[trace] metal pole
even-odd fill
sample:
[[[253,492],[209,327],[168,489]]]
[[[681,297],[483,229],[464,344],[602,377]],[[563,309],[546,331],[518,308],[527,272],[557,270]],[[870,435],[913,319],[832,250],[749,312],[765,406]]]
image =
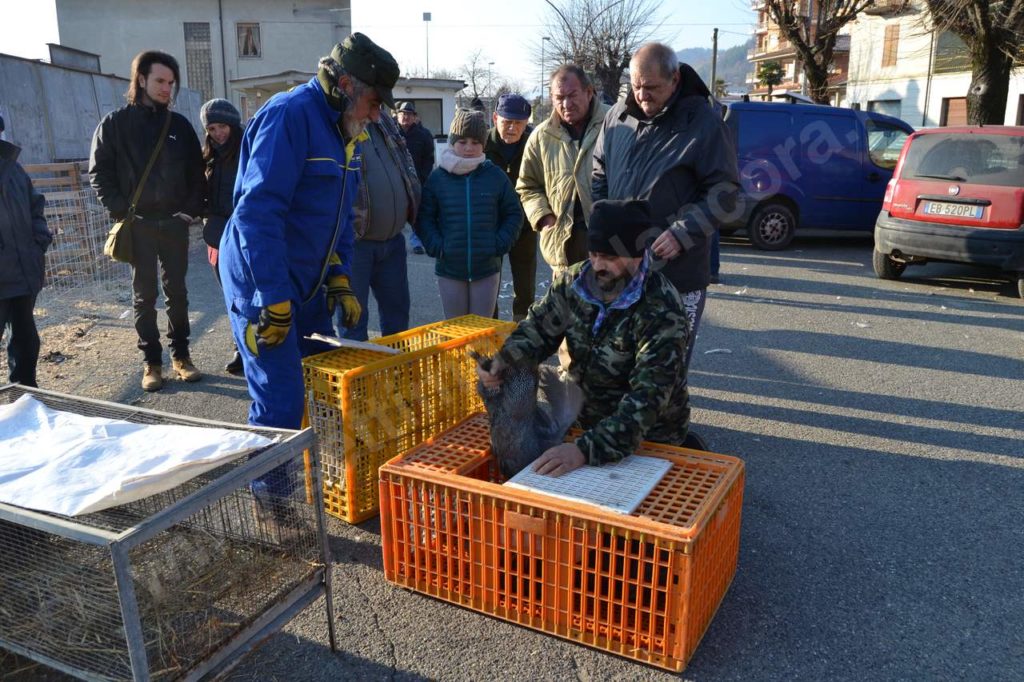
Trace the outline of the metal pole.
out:
[[[540,80],[540,92],[539,101],[541,105],[543,105],[544,91],[544,78],[545,54],[544,54],[547,37],[542,37],[541,46]]]
[[[425,27],[425,38],[426,60],[426,77],[430,78],[429,59],[429,23],[431,20],[431,12],[423,12],[423,19]]]
[[[711,89],[713,98],[717,98],[717,64],[718,42],[718,28],[713,28],[713,47],[711,73]]]
[[[935,51],[936,33],[934,25],[931,30],[929,52],[929,59],[927,73],[925,94],[922,115],[922,126],[928,126],[928,115],[933,75],[933,67]]]

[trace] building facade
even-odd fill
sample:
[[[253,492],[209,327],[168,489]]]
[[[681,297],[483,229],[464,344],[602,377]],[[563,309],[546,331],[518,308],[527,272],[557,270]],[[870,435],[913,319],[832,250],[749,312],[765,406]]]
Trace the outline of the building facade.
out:
[[[124,104],[129,82],[126,78],[98,73],[94,68],[96,55],[80,52],[69,55],[58,46],[51,45],[51,63],[0,54],[0,115],[5,119],[7,139],[22,148],[19,161],[25,164],[55,163],[88,159],[94,129],[103,116]],[[177,97],[174,108],[189,120],[196,130],[200,130],[199,111],[203,101],[199,93],[183,86]]]
[[[753,67],[747,78],[747,84],[750,88],[749,96],[753,99],[768,99],[768,88],[760,84],[757,74],[761,64],[772,61],[779,62],[783,71],[783,82],[772,88],[772,99],[783,98],[790,94],[809,94],[806,90],[802,64],[795,47],[784,37],[771,17],[764,0],[753,0],[751,6],[757,16],[753,31],[755,44],[748,53],[748,60]],[[847,76],[847,68],[850,51],[850,36],[841,34],[837,38],[829,80],[829,90],[832,103],[838,105],[843,96],[842,88]],[[815,25],[813,18],[821,9],[818,0],[800,0],[800,16],[809,23],[812,32]]]
[[[843,105],[895,115],[916,127],[963,125],[967,119],[966,97],[971,81],[971,69],[966,48],[956,35],[935,29],[923,0],[875,0],[875,5],[864,12],[849,26],[851,39],[850,70]],[[1011,77],[1004,125],[1024,125],[1024,74],[1017,72]]]
[[[294,74],[313,74],[319,59],[351,32],[350,0],[172,0],[55,0],[61,45],[99,54],[103,71],[127,78],[132,58],[145,49],[159,49],[176,56],[181,66],[182,85],[200,93],[204,100],[221,96],[251,114],[259,107],[252,102],[296,85]]]

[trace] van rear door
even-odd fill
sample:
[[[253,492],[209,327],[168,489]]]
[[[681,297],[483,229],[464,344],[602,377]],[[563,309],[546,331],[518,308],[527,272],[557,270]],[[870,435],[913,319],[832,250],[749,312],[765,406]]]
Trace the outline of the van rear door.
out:
[[[855,229],[872,230],[881,206],[885,185],[883,180],[875,193],[868,191],[869,173],[866,169],[865,129],[852,110],[809,106],[801,115],[799,129],[801,157],[801,170],[808,189],[808,199],[803,209],[801,225],[810,228],[851,230]]]

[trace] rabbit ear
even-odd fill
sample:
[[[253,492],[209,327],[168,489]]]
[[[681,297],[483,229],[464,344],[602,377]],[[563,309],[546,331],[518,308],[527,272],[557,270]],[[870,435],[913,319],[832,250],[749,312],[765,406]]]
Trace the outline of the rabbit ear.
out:
[[[538,368],[538,387],[541,400],[547,403],[548,410],[556,437],[560,441],[578,417],[583,405],[583,394],[578,385],[559,368],[548,365],[543,365]]]

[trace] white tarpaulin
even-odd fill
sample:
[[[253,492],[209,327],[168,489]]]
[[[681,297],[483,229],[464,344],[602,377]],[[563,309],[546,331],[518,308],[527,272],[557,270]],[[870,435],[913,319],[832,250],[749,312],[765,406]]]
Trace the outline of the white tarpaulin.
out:
[[[176,425],[145,425],[99,417],[91,417],[50,409],[30,395],[24,395],[12,404],[0,406],[0,501],[27,508],[71,516],[94,512],[133,501],[168,490],[241,454],[271,444],[273,440],[249,431]]]

